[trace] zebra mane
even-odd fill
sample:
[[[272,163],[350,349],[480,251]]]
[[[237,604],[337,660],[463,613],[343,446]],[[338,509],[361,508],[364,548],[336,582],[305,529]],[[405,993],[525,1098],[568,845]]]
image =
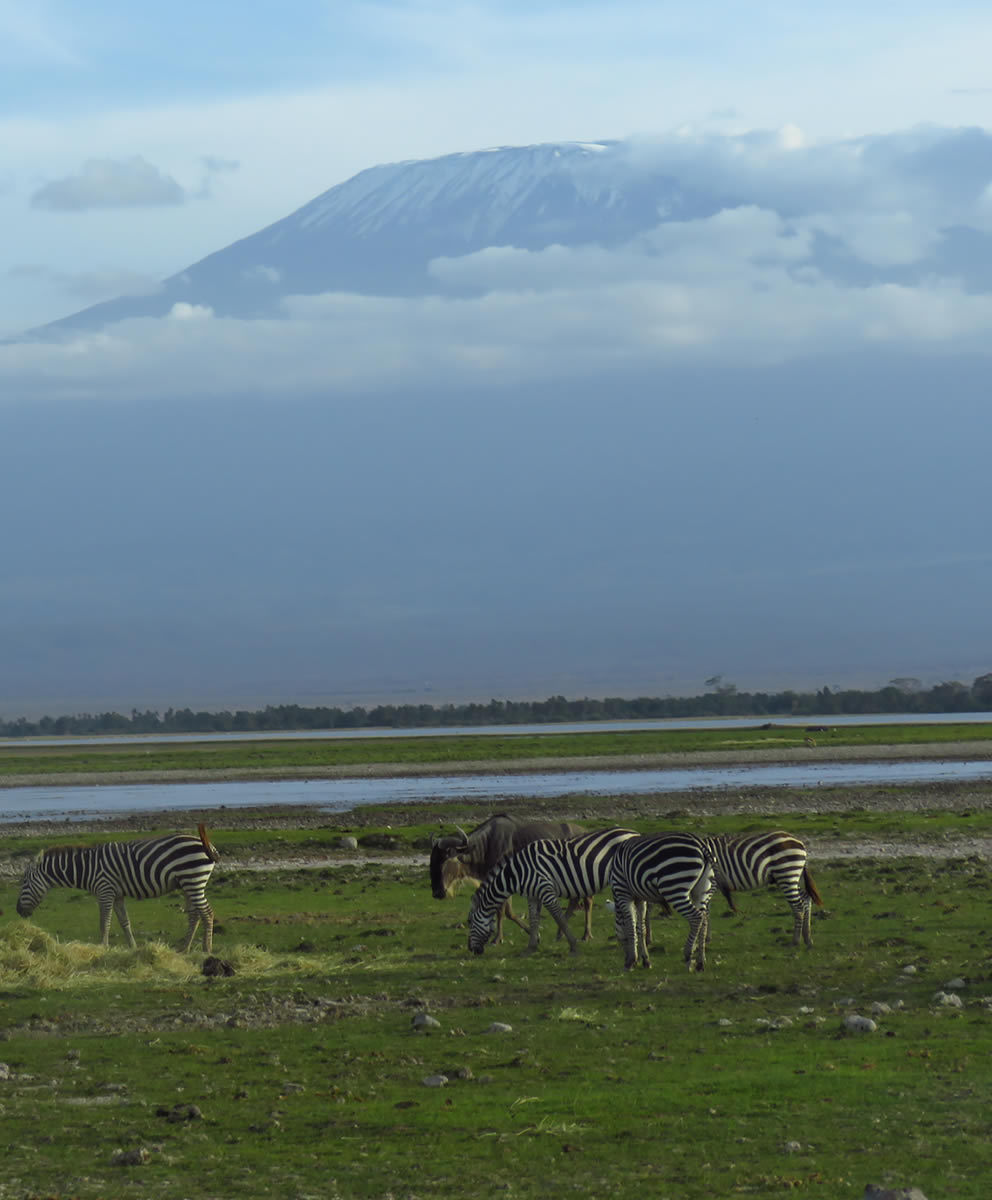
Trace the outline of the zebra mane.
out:
[[[66,855],[76,855],[82,852],[92,849],[92,847],[81,843],[63,844],[47,848],[41,851],[36,857],[36,861],[44,861],[52,857]]]

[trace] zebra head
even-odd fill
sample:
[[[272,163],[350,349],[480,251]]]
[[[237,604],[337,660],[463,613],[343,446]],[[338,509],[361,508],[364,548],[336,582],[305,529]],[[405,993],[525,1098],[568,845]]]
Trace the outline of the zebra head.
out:
[[[487,901],[484,884],[473,899],[469,914],[468,923],[469,927],[468,948],[471,952],[479,955],[483,954],[486,944],[495,935],[496,927],[497,905]]]
[[[28,917],[34,912],[48,890],[51,881],[47,878],[41,867],[42,856],[40,856],[28,866],[23,875],[16,904],[16,910],[19,916]]]

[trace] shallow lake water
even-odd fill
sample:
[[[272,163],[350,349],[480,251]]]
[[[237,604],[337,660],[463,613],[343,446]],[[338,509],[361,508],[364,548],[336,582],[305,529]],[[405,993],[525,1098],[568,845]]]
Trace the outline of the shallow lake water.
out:
[[[181,784],[114,785],[57,788],[35,787],[0,789],[0,822],[99,818],[138,813],[256,807],[310,806],[334,814],[369,805],[457,800],[461,798],[497,802],[506,799],[545,798],[573,794],[592,795],[645,794],[681,791],[765,787],[802,788],[888,782],[895,784],[962,781],[992,779],[992,761],[956,761],[836,762],[811,764],[606,771],[543,772],[499,775],[429,776],[412,778],[209,782]]]

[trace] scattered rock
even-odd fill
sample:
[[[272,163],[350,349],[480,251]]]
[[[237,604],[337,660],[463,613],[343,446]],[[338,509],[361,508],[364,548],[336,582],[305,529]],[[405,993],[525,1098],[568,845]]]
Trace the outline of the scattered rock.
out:
[[[959,990],[963,990],[968,986],[965,978],[957,977],[948,981],[944,985],[945,989],[954,991]]]
[[[0,1080],[9,1080],[11,1077],[11,1071],[9,1065],[4,1062],[0,1062]]]
[[[442,1087],[447,1085],[448,1081],[448,1077],[442,1074],[436,1074],[427,1077],[422,1080],[423,1085],[427,1087]]]
[[[463,1080],[470,1080],[474,1079],[474,1074],[471,1067],[465,1066],[459,1067],[445,1068],[442,1074],[446,1076],[449,1080],[454,1079]]]
[[[776,1031],[793,1026],[793,1019],[787,1016],[778,1016],[780,1017],[770,1018],[761,1017],[755,1019],[755,1023],[761,1028]]]
[[[844,1018],[843,1028],[848,1031],[857,1033],[868,1032],[875,1032],[878,1027],[876,1022],[870,1018],[855,1014],[851,1014]]]
[[[500,1034],[512,1032],[512,1026],[508,1024],[500,1022],[494,1022],[484,1031],[489,1034]]]
[[[783,1151],[788,1154],[793,1154],[800,1153],[803,1148],[800,1142],[792,1140],[784,1142]]]
[[[201,1120],[203,1116],[202,1112],[197,1105],[188,1103],[179,1103],[170,1108],[162,1107],[157,1108],[155,1115],[166,1118],[170,1123],[177,1123],[188,1121]]]
[[[412,1019],[412,1026],[415,1031],[427,1029],[440,1028],[441,1022],[429,1014],[422,1012],[417,1012]]]
[[[951,992],[938,991],[933,995],[932,1002],[944,1007],[959,1008],[964,1008],[964,1002],[959,994]]]
[[[117,1166],[129,1166],[142,1165],[148,1163],[151,1157],[147,1149],[141,1147],[125,1150],[119,1149],[114,1152],[111,1158],[111,1164]]]
[[[358,849],[358,840],[354,836],[349,835],[341,837],[338,841],[338,848],[342,850],[354,851]]]
[[[915,1187],[896,1189],[883,1188],[876,1185],[867,1184],[864,1192],[863,1200],[928,1200],[921,1190]]]

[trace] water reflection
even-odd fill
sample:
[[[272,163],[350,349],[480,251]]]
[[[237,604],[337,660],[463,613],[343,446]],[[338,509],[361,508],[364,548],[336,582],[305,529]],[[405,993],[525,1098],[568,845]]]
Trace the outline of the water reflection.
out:
[[[898,761],[713,767],[699,768],[538,773],[525,774],[372,779],[211,782],[180,784],[119,785],[82,787],[0,789],[0,821],[91,819],[137,813],[259,807],[310,806],[333,814],[368,805],[460,800],[494,801],[575,794],[590,795],[645,794],[692,790],[767,787],[803,788],[878,783],[926,783],[992,779],[992,761]]]

